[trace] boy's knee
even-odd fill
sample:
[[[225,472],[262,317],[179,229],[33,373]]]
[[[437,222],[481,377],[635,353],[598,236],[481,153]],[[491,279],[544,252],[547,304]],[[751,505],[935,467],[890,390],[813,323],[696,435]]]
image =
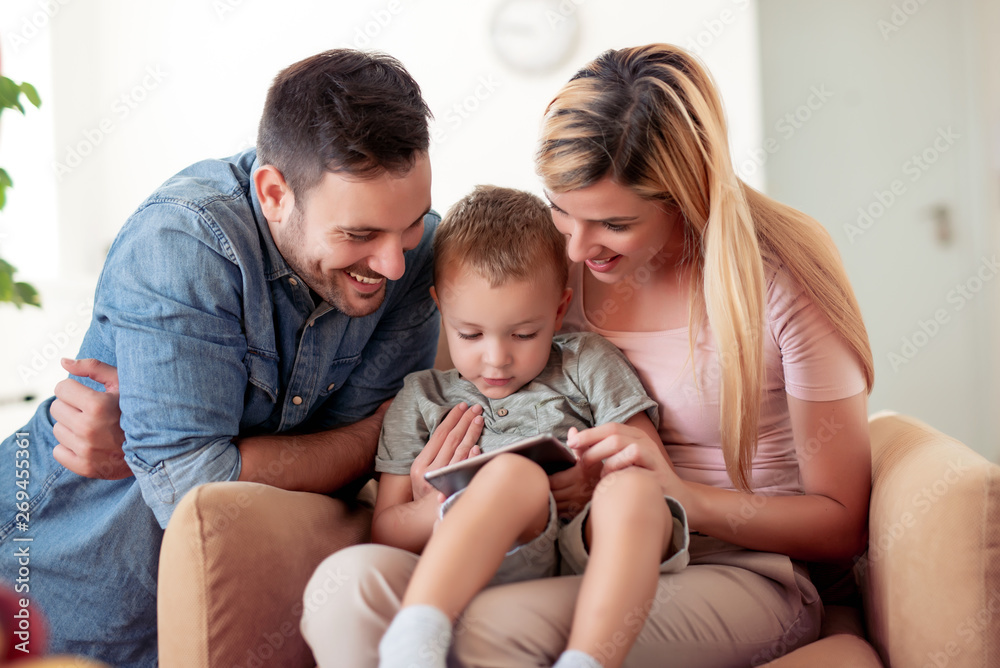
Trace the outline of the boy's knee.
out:
[[[611,499],[627,499],[641,496],[647,498],[654,495],[662,497],[663,493],[655,475],[650,471],[637,467],[629,467],[606,475],[599,481],[595,489],[594,497],[595,501],[600,497],[605,497]]]
[[[540,522],[549,516],[550,490],[547,475],[539,465],[524,456],[508,453],[496,457],[481,468],[475,475],[463,497],[463,501],[469,498],[475,498],[482,502],[502,501],[504,511],[509,517],[520,516],[527,518],[539,518]],[[531,527],[536,527],[533,520]]]
[[[476,475],[473,480],[481,479],[481,483],[492,483],[506,486],[515,485],[519,493],[542,492],[547,500],[549,487],[548,478],[543,469],[537,464],[526,457],[510,453],[506,453],[496,457],[485,465]]]
[[[602,478],[595,489],[591,506],[591,520],[599,524],[603,519],[618,524],[631,521],[644,522],[664,519],[670,515],[670,511],[664,500],[664,494],[660,485],[653,473],[644,469],[634,467],[617,471]]]

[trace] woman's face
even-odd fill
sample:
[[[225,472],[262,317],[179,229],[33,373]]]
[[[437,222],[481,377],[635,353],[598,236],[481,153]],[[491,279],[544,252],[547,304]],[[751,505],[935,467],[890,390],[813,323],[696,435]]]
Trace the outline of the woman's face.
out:
[[[567,251],[571,261],[584,263],[596,279],[605,283],[617,283],[643,267],[654,273],[663,266],[672,267],[680,261],[683,244],[682,218],[678,210],[657,202],[641,198],[631,190],[606,177],[591,186],[563,193],[547,193],[552,209],[552,216],[557,229],[567,237]]]

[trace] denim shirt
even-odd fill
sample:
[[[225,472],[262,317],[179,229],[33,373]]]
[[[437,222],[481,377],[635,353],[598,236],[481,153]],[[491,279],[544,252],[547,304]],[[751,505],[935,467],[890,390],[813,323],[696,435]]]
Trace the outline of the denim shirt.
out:
[[[352,423],[366,417],[401,388],[405,374],[433,365],[438,335],[438,313],[428,291],[432,283],[432,237],[439,217],[428,213],[420,245],[405,253],[406,271],[399,281],[387,281],[385,301],[373,315],[351,318],[315,298],[277,251],[250,178],[257,166],[255,149],[226,159],[199,162],[166,181],[127,221],[110,249],[96,289],[93,320],[77,357],[93,357],[118,367],[125,457],[135,476],[120,482],[83,479],[60,466],[50,455],[55,444],[47,400],[24,430],[31,460],[30,497],[37,574],[30,590],[52,622],[53,650],[93,654],[115,665],[154,665],[156,647],[136,650],[142,631],[155,632],[156,563],[162,531],[183,494],[201,483],[238,479],[241,459],[234,437],[289,432],[310,433]],[[9,504],[0,518],[0,575],[10,572],[11,538],[21,535]],[[13,484],[16,438],[3,442],[0,478]],[[103,611],[100,625],[88,625],[78,619],[91,617],[95,606]],[[94,649],[95,634],[107,639],[107,647]],[[130,588],[147,591],[132,602]],[[100,390],[95,382],[77,379]]]

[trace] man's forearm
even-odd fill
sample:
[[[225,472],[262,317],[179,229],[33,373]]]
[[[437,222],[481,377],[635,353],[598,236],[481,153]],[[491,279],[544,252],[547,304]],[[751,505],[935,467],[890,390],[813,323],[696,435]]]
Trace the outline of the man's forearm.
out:
[[[239,480],[264,483],[287,490],[327,493],[338,489],[363,475],[371,473],[384,411],[384,405],[373,415],[354,424],[314,434],[254,436],[239,440],[237,444],[241,455],[241,468]]]

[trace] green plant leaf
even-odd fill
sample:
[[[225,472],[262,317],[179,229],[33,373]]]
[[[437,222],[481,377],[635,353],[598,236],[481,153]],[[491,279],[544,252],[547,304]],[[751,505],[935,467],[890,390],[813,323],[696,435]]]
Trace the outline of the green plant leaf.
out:
[[[41,303],[37,290],[27,282],[14,282],[14,275],[17,270],[13,265],[0,258],[0,303],[5,302],[13,303],[19,310],[25,304],[41,308]],[[35,87],[28,83],[17,84],[7,77],[0,76],[0,112],[8,108],[17,108],[22,114],[26,112],[19,98],[23,94],[30,103],[38,108],[41,102],[40,98]],[[6,192],[13,184],[11,177],[6,170],[0,168],[0,210],[6,205]]]
[[[13,296],[14,292],[13,267],[0,259],[0,302],[9,302],[14,301]]]
[[[17,109],[23,114],[25,113],[24,108],[19,99],[22,92],[20,86],[10,79],[6,77],[0,76],[0,107],[6,108]]]
[[[0,168],[0,211],[4,208],[6,200],[6,189],[12,186],[13,184],[12,180],[7,172],[2,168]]]
[[[6,302],[14,304],[19,309],[26,305],[41,307],[41,301],[38,293],[34,286],[24,282],[15,282],[13,277],[17,270],[13,265],[0,258],[0,303]]]
[[[20,89],[15,82],[4,76],[0,76],[0,106],[7,108],[12,108],[20,93]]]
[[[40,298],[36,289],[30,284],[23,282],[16,282],[13,286],[15,297],[15,303],[20,308],[20,303],[40,308],[41,304]]]
[[[20,90],[36,109],[41,107],[41,99],[35,87],[31,84],[23,81],[20,85]]]

